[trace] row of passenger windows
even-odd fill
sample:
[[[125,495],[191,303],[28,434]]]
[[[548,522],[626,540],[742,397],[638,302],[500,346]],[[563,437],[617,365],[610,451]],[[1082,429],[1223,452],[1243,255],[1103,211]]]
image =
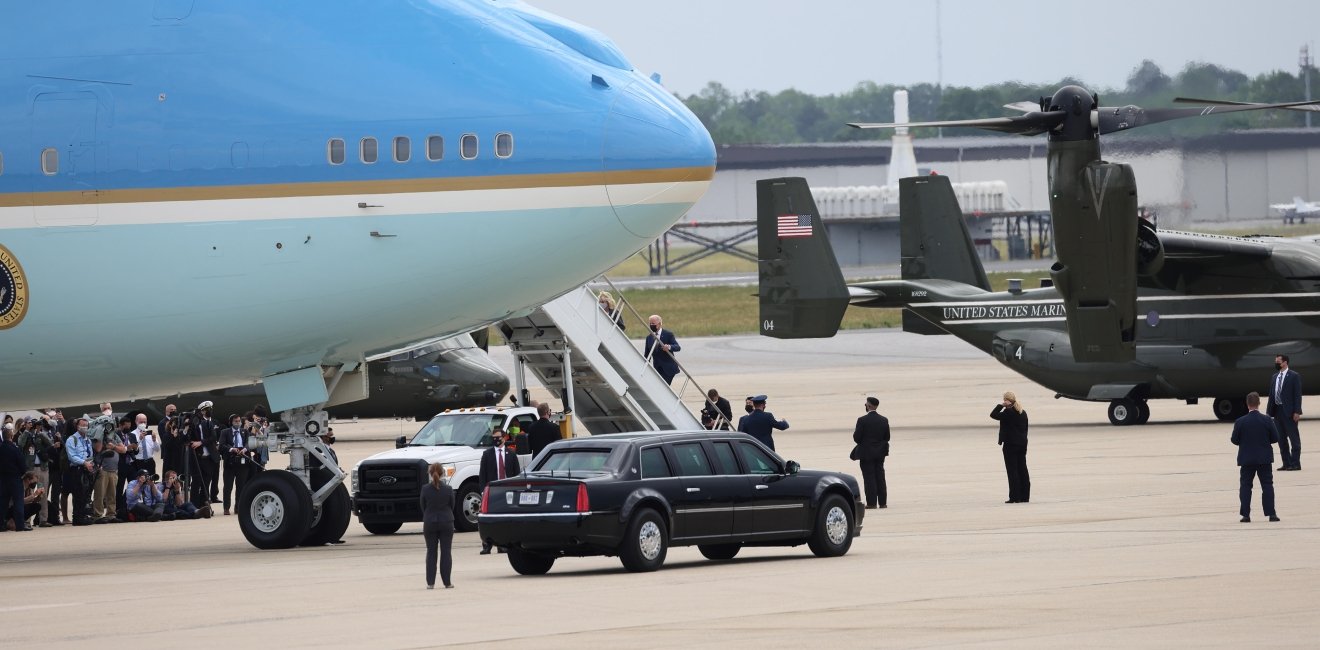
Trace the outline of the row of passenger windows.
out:
[[[359,160],[368,165],[377,162],[379,157],[379,145],[376,138],[366,137],[359,141]],[[410,138],[402,136],[392,139],[392,157],[395,162],[402,163],[410,162],[412,155],[412,146]],[[479,137],[475,134],[465,134],[460,137],[459,154],[463,160],[477,159],[479,153]],[[425,156],[428,161],[441,161],[444,157],[444,137],[437,135],[427,136],[425,143]],[[59,151],[52,147],[42,150],[40,157],[41,171],[47,175],[53,175],[59,172]],[[513,156],[513,135],[503,131],[495,136],[495,156],[504,160]],[[327,156],[332,165],[342,165],[346,159],[346,145],[344,139],[334,138],[328,141]],[[4,174],[4,157],[0,152],[0,174]]]
[[[760,449],[749,443],[737,443],[738,453],[743,462],[744,469],[740,472],[735,456],[733,443],[726,441],[711,442],[718,460],[719,470],[714,469],[700,442],[672,444],[672,451],[679,470],[673,472],[661,446],[645,447],[641,452],[642,478],[660,478],[678,476],[695,476],[747,474],[773,474],[779,471],[776,463]]]
[[[375,137],[363,137],[358,144],[358,160],[365,164],[374,164],[380,159],[379,144]],[[391,155],[395,163],[406,163],[412,159],[412,142],[407,136],[399,136],[392,139]],[[331,165],[345,164],[347,156],[345,139],[332,138],[327,141],[327,158]],[[476,159],[479,155],[479,139],[477,135],[469,133],[461,136],[459,143],[459,156],[465,160]],[[425,155],[427,160],[433,162],[442,160],[444,156],[445,144],[443,136],[431,135],[425,139]],[[505,131],[495,135],[494,153],[497,158],[506,159],[513,155],[513,136]]]

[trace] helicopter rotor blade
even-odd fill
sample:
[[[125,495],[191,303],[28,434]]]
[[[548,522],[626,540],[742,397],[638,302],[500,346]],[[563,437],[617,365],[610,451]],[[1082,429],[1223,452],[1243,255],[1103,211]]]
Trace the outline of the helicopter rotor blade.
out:
[[[1107,134],[1178,119],[1269,109],[1285,109],[1320,104],[1320,100],[1310,101],[1264,104],[1228,105],[1218,104],[1197,108],[1167,108],[1145,109],[1135,106],[1111,107],[1100,107],[1096,112],[1098,118],[1095,122],[1099,134]]]
[[[959,120],[900,123],[848,123],[852,127],[862,129],[911,127],[968,127],[1020,135],[1035,135],[1047,132],[1062,123],[1066,114],[1066,111],[1050,111],[1046,112],[1034,111],[1020,116]]]
[[[1262,103],[1225,100],[1178,97],[1173,100],[1174,103],[1195,104],[1223,105],[1228,106],[1262,106]],[[1302,106],[1284,107],[1281,109],[1303,112],[1320,112],[1320,105],[1300,105]]]

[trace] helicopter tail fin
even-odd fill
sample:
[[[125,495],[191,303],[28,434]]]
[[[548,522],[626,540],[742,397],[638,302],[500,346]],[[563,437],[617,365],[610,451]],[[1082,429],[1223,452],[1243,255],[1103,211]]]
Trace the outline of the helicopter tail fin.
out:
[[[900,201],[901,275],[902,279],[941,279],[962,282],[990,292],[990,284],[980,260],[948,176],[921,176],[900,179]]]
[[[809,187],[804,178],[777,178],[757,181],[757,197],[760,334],[776,338],[826,338],[835,335],[849,302],[849,291],[825,231]]]

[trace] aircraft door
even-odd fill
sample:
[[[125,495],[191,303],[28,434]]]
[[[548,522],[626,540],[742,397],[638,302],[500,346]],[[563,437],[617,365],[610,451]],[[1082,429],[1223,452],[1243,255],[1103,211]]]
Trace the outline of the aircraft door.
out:
[[[34,218],[39,226],[86,226],[96,224],[98,216],[98,157],[97,124],[99,105],[97,97],[91,92],[53,92],[38,94],[34,99],[30,125],[32,158],[39,166],[33,185]]]

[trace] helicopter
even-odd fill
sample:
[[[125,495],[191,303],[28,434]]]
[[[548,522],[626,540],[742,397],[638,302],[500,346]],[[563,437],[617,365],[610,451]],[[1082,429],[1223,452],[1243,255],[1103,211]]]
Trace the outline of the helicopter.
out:
[[[757,181],[761,334],[778,338],[832,337],[848,305],[903,308],[903,328],[912,333],[957,335],[1060,397],[1109,403],[1109,421],[1117,426],[1144,423],[1150,418],[1149,399],[1211,400],[1216,418],[1230,420],[1245,412],[1244,395],[1267,384],[1276,355],[1290,355],[1293,369],[1320,368],[1320,313],[1313,306],[1320,293],[1320,248],[1315,243],[1275,238],[1244,238],[1162,231],[1138,217],[1136,182],[1130,165],[1101,160],[1099,136],[1169,120],[1262,109],[1309,109],[1319,102],[1213,105],[1192,108],[1099,107],[1098,97],[1077,86],[1067,86],[1035,105],[1009,104],[1023,115],[973,120],[911,123],[902,126],[974,127],[1015,134],[1048,136],[1048,188],[1057,258],[1041,288],[992,292],[947,176],[911,177],[900,181],[901,279],[845,284],[809,191],[803,179],[772,179]],[[810,227],[784,230],[787,215]],[[894,124],[852,124],[859,128],[898,127]]]

